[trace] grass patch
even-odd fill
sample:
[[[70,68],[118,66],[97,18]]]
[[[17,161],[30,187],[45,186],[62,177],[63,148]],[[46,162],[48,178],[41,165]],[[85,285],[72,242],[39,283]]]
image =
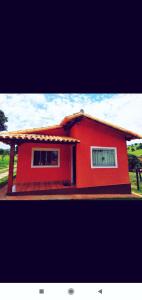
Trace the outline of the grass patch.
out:
[[[0,180],[0,188],[4,186],[6,183],[7,185],[8,180],[8,176],[6,176],[1,179]]]
[[[5,155],[0,155],[0,174],[5,173],[3,172],[8,172],[9,168],[9,155],[7,154]],[[8,175],[0,179],[0,188],[4,186],[6,183],[7,185],[8,179]],[[15,169],[17,165],[17,155],[15,155],[14,160],[14,178],[16,175],[16,171]]]
[[[2,169],[0,169],[0,175],[6,172],[9,172],[9,166],[8,168]],[[14,171],[16,171],[17,167],[16,163],[15,165],[14,163]]]
[[[9,155],[3,155],[5,156],[1,155],[0,156],[0,170],[2,170],[8,168],[9,162]]]
[[[9,166],[9,155],[0,155],[0,173],[2,173],[8,170]],[[16,167],[17,163],[17,156],[15,156],[14,161],[14,167]]]
[[[140,188],[138,191],[137,188],[136,177],[136,173],[134,172],[129,172],[129,175],[131,184],[132,192],[138,193],[138,194],[142,195],[142,182],[140,182]]]
[[[5,169],[0,168],[0,174],[4,173],[4,172],[8,171],[8,168],[3,168]]]
[[[8,176],[6,176],[1,179],[0,180],[0,188],[4,186],[4,185],[8,183]],[[16,175],[16,171],[14,171],[14,176],[13,176],[15,179]]]
[[[142,149],[137,149],[134,151],[128,150],[128,154],[132,154],[139,157],[140,156],[142,156]]]

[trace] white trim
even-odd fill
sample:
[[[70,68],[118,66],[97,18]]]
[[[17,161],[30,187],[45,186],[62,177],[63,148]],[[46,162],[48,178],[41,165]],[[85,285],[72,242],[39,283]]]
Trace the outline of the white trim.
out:
[[[104,168],[102,169],[107,168],[118,168],[118,164],[117,153],[117,148],[115,147],[110,147],[96,146],[92,146],[90,147],[91,155],[91,168]],[[115,166],[95,166],[93,165],[92,152],[93,149],[108,149],[116,151],[115,152]]]
[[[60,149],[58,148],[32,148],[32,153],[31,164],[31,168],[56,168],[60,167]],[[43,165],[38,166],[34,166],[33,163],[34,155],[34,151],[57,151],[58,153],[58,165],[49,165],[41,166]]]

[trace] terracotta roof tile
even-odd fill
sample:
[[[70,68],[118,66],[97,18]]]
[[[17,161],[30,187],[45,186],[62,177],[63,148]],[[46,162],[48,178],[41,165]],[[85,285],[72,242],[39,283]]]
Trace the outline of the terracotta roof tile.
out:
[[[103,125],[105,125],[117,130],[118,131],[122,134],[126,136],[124,137],[128,140],[135,139],[142,139],[142,135],[140,135],[131,131],[118,126],[91,116],[85,113],[81,112],[79,112],[65,117],[60,124],[61,125],[56,125],[45,127],[38,128],[34,128],[22,130],[15,131],[9,132],[0,132],[0,135],[9,134],[28,134],[27,140],[28,139],[33,139],[28,135],[32,132],[33,133],[32,136],[37,135],[37,141],[39,138],[39,136],[49,137],[48,135],[34,134],[34,132],[43,131],[53,129],[57,129],[65,127],[63,126],[74,120],[80,117],[84,117],[90,119],[99,123]],[[59,136],[59,137],[56,138],[64,138]],[[32,137],[35,139],[36,139],[36,137]],[[55,137],[54,135],[54,139],[55,141]],[[21,138],[24,139],[24,138],[25,137]],[[65,138],[67,138],[66,136]],[[47,140],[49,140],[48,138]],[[51,138],[51,135],[50,136]]]
[[[100,118],[93,117],[85,113],[80,112],[78,113],[73,114],[69,116],[66,116],[59,125],[63,126],[72,121],[73,120],[74,120],[80,117],[85,117],[92,120],[102,124],[105,125],[106,125],[119,131],[119,132],[124,134],[132,139],[136,138],[141,139],[142,139],[142,135],[140,135],[138,134],[128,130],[121,127],[105,121],[98,119]]]
[[[10,132],[13,133],[31,133],[39,131],[41,131],[49,130],[52,129],[50,130],[55,129],[62,128],[64,126],[58,125],[53,125],[45,127],[34,128],[19,130]]]
[[[0,132],[0,141],[4,141],[3,142],[6,140],[12,141],[13,140],[25,140],[36,141],[55,142],[66,143],[76,143],[80,142],[80,141],[71,137],[63,136],[56,136],[48,135],[30,134],[17,133],[4,132]]]

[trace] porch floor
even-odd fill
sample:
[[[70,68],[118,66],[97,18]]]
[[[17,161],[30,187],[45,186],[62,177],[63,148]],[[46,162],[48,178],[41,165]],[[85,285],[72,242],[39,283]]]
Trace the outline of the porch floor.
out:
[[[109,195],[120,195],[121,198],[123,194],[127,198],[129,194],[130,199],[132,196],[132,194],[126,191],[125,186],[121,188],[121,192],[120,192],[117,187],[117,190],[105,189],[107,187],[92,187],[80,188],[75,185],[69,185],[69,186],[62,184],[65,182],[36,182],[28,183],[30,182],[24,183],[17,183],[15,177],[13,184],[12,192],[7,193],[7,196],[32,196],[47,195],[51,196],[53,195],[57,196],[64,195],[68,197],[70,195],[77,195],[75,196],[80,197],[79,195],[90,195],[89,197],[92,195],[96,195],[98,198],[99,194],[108,196]],[[136,194],[135,197],[139,197]]]
[[[66,186],[62,184],[59,183],[55,184],[50,184],[46,182],[40,182],[24,183],[17,183],[15,182],[12,188],[12,192],[14,193],[25,192],[32,192],[47,191],[54,190],[65,189],[72,188],[76,187],[72,185],[73,186]]]

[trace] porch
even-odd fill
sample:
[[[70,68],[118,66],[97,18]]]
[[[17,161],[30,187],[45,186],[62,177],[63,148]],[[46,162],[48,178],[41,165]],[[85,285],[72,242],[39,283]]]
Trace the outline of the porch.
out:
[[[0,191],[0,200],[4,200],[17,201],[22,200],[20,201],[31,200],[38,200],[36,201],[43,200],[91,200],[100,200],[98,199],[105,200],[109,200],[114,199],[118,200],[118,199],[122,200],[126,199],[127,200],[133,200],[137,199],[141,200],[141,196],[133,193],[131,194],[120,194],[116,193],[110,194],[104,194],[102,193],[98,194],[91,192],[90,194],[86,192],[81,193],[75,192],[73,187],[64,187],[63,190],[67,192],[63,194],[61,186],[58,188],[58,192],[59,190],[61,192],[57,194],[57,190],[54,192],[55,190],[50,187],[50,195],[48,190],[47,189],[45,193],[44,190],[39,190],[37,195],[37,191],[32,190],[31,192],[27,191],[22,191],[22,187],[21,185],[21,191],[19,186],[19,192],[14,192],[10,195],[7,195],[7,184],[1,188]],[[41,184],[40,187],[41,189]],[[52,195],[51,193],[52,190]]]
[[[10,195],[45,195],[62,194],[66,194],[74,192],[76,190],[76,186],[74,185],[66,185],[66,183],[62,182],[30,182],[32,183],[27,182],[23,183],[16,183],[16,181],[15,179],[12,187],[12,191],[7,194]]]
[[[76,178],[76,169],[75,162],[76,144],[80,141],[71,137],[61,136],[53,136],[34,134],[16,134],[4,133],[0,135],[0,141],[10,145],[10,152],[9,171],[8,178],[7,195],[36,195],[51,194],[58,193],[56,194],[66,193],[67,190],[71,192],[75,188]],[[17,180],[14,177],[14,164],[15,148],[16,144],[18,147],[18,157],[19,165],[16,172]],[[19,154],[19,148],[23,147]]]
[[[106,197],[112,195],[116,195],[121,197],[125,195],[132,197],[130,185],[124,184],[120,185],[108,186],[104,186],[84,187],[77,187],[76,185],[72,185],[70,184],[66,185],[66,183],[62,182],[33,182],[16,183],[16,179],[14,179],[12,187],[12,190],[7,192],[7,196],[37,196],[39,195],[44,196],[48,195],[55,196],[68,196],[75,195],[79,197],[82,195],[91,196],[100,197],[100,195],[106,195]]]

